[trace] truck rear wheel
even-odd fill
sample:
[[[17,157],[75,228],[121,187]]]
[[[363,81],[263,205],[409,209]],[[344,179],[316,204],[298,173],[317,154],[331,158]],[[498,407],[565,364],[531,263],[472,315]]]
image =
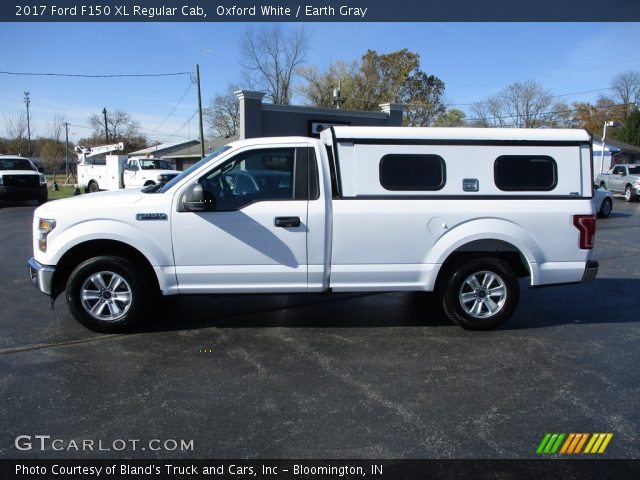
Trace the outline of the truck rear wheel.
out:
[[[519,286],[517,277],[509,265],[505,262],[496,258],[480,258],[454,266],[447,275],[441,294],[444,313],[454,323],[466,329],[473,330],[489,330],[497,327],[510,318],[516,308],[519,298]]]
[[[148,287],[149,283],[143,271],[132,262],[124,258],[112,256],[101,256],[86,260],[75,268],[69,277],[66,290],[67,304],[72,314],[80,323],[94,331],[109,333],[122,331],[130,327],[140,319],[144,311],[151,302],[151,291]]]
[[[93,181],[91,182],[90,182],[87,189],[89,191],[86,193],[94,193],[99,191],[99,186],[97,182]]]

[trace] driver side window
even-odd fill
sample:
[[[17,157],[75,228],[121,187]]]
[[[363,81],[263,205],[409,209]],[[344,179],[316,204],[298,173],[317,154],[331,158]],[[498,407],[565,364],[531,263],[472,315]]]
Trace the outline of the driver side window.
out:
[[[257,201],[280,200],[288,200],[293,199],[293,179],[295,152],[295,148],[279,148],[254,150],[242,153],[225,162],[200,178],[199,183],[203,186],[205,203],[208,207],[207,210],[227,211],[232,210],[237,210]]]

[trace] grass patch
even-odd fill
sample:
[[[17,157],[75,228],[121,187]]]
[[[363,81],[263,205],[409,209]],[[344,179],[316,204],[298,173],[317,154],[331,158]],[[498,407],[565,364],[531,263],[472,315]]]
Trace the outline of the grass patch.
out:
[[[75,190],[75,186],[68,186],[64,187],[59,185],[59,191],[52,190],[49,186],[48,193],[48,197],[51,201],[51,199],[56,199],[65,198],[73,196]]]
[[[58,175],[57,178],[59,189],[60,190],[56,191],[51,188],[53,184],[53,175],[46,175],[48,186],[48,196],[49,200],[54,199],[67,198],[73,196],[75,189],[74,184],[68,184],[67,186],[63,186],[64,180],[65,180],[64,175]]]

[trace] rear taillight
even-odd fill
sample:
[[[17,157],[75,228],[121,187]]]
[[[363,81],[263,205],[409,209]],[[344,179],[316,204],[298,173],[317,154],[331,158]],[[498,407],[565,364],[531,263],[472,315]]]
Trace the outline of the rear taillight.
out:
[[[594,240],[596,228],[596,220],[595,215],[575,215],[573,218],[573,223],[580,233],[579,243],[580,249],[592,249],[594,245]]]

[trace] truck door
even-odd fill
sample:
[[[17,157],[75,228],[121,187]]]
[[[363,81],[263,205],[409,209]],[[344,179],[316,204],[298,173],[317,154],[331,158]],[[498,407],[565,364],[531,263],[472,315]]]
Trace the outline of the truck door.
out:
[[[124,177],[125,188],[130,188],[138,184],[137,179],[138,173],[140,168],[139,164],[137,160],[129,160]]]
[[[172,236],[177,278],[181,293],[307,291],[307,258],[308,162],[307,147],[297,147],[292,145],[244,150],[207,172],[198,179],[204,190],[206,209],[201,212],[174,212],[172,220]]]
[[[610,176],[609,181],[610,187],[612,191],[620,192],[624,191],[624,182],[625,178],[624,176],[626,173],[624,166],[615,166]]]

